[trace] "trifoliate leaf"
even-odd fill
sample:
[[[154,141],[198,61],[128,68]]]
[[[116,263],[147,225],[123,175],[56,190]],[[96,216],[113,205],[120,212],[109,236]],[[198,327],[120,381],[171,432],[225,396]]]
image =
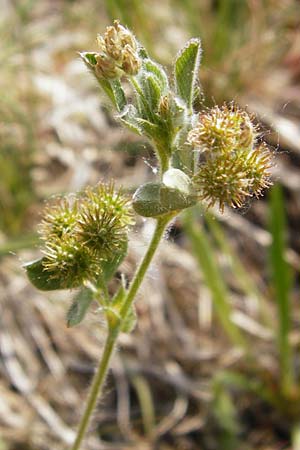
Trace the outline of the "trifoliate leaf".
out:
[[[78,292],[74,298],[70,308],[67,314],[67,326],[72,327],[79,324],[84,318],[91,303],[93,299],[93,294],[91,290],[87,288],[83,288]]]
[[[156,217],[171,213],[172,212],[181,210],[191,206],[196,203],[197,198],[191,193],[187,192],[188,187],[187,180],[182,177],[178,183],[178,187],[170,187],[162,183],[152,183],[154,182],[147,183],[138,188],[133,197],[133,207],[136,213],[144,217]],[[172,186],[175,186],[173,179],[172,181]],[[170,169],[175,171],[178,169]]]
[[[177,57],[175,64],[175,81],[176,93],[185,101],[189,108],[192,107],[195,96],[201,53],[201,43],[199,39],[191,39],[181,51]]]
[[[156,183],[150,182],[145,184],[138,188],[133,197],[133,207],[136,213],[144,217],[157,217],[164,214],[169,211],[161,205],[160,196],[161,183]]]

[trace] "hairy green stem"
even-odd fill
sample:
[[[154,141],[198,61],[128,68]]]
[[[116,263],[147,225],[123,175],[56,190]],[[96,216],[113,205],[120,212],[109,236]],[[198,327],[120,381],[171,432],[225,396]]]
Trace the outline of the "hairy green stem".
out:
[[[97,371],[96,371],[88,397],[84,413],[81,419],[77,433],[75,441],[72,447],[72,450],[79,450],[85,436],[90,420],[92,414],[96,405],[98,397],[101,391],[106,374],[108,370],[109,364],[115,345],[117,336],[115,336],[110,332],[107,337],[104,349]]]
[[[95,374],[89,394],[84,412],[78,428],[76,439],[71,449],[72,450],[80,450],[81,446],[89,425],[92,414],[102,390],[104,381],[109,368],[112,355],[115,348],[120,331],[138,291],[157,248],[163,236],[164,231],[168,223],[173,216],[169,215],[158,219],[155,230],[148,248],[135,274],[120,312],[120,319],[113,328],[109,330],[102,356],[99,363],[98,368]]]
[[[152,259],[161,239],[162,239],[164,231],[169,221],[175,216],[172,214],[158,218],[155,230],[148,248],[146,253],[136,273],[129,290],[120,312],[120,317],[125,318],[136,295],[140,285],[143,279]],[[122,325],[120,323],[119,327]]]

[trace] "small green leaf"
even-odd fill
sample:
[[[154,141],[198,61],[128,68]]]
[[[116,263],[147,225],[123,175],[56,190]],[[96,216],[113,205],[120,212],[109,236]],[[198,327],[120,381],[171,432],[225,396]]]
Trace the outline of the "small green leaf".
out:
[[[168,210],[161,205],[160,196],[161,183],[156,183],[151,182],[143,185],[138,188],[133,197],[133,207],[136,213],[144,217],[155,217],[159,216],[168,212]]]
[[[182,171],[176,168],[171,167],[173,168],[168,169],[163,175],[163,184],[167,187],[171,189],[176,189],[182,192],[183,194],[188,195],[191,193],[192,187],[192,182],[190,178]]]
[[[143,62],[143,68],[146,72],[150,73],[155,76],[155,78],[160,87],[161,92],[161,96],[167,94],[169,85],[168,82],[168,78],[166,73],[163,67],[149,59],[145,59]]]
[[[137,95],[137,101],[140,117],[155,123],[155,111],[157,110],[160,98],[168,92],[168,82],[165,74],[162,68],[148,59],[143,62],[142,68],[136,78],[134,87]]]
[[[159,83],[157,81],[157,78],[150,74],[145,77],[145,88],[146,92],[145,93],[148,103],[153,111],[156,111],[158,107],[159,101],[162,94]]]
[[[190,179],[185,173],[178,169],[174,168],[171,168],[163,174],[163,183],[160,192],[160,198],[162,206],[166,208],[170,211],[175,211],[184,209],[193,205],[197,202],[197,197],[193,195],[192,190],[192,184]]]
[[[117,110],[119,112],[121,112],[124,108],[126,104],[126,100],[125,95],[123,89],[119,80],[109,80],[102,78],[98,78],[97,76],[97,82],[98,80],[99,84],[111,101],[113,105]]]
[[[28,277],[31,283],[38,289],[44,291],[58,290],[63,289],[68,289],[73,287],[71,286],[66,286],[65,279],[60,279],[59,277],[51,278],[48,272],[44,270],[43,262],[46,258],[43,258],[27,263],[23,266],[25,268]]]
[[[74,298],[70,308],[67,314],[67,326],[72,327],[79,324],[84,318],[91,303],[93,299],[93,294],[91,290],[87,288],[83,288],[78,292]]]
[[[80,53],[80,55],[83,60],[88,66],[88,68],[91,64],[93,66],[97,64],[96,55],[96,53],[94,52],[82,52],[84,53]]]
[[[118,79],[117,79],[110,81],[111,87],[114,94],[114,99],[115,105],[118,111],[121,112],[124,108],[125,107],[127,102],[126,101],[125,93],[124,92],[121,83]]]
[[[152,105],[152,101],[151,92],[148,81],[148,76],[151,76],[146,71],[142,69],[135,78],[133,82],[133,86],[136,96],[136,105],[138,110],[138,114],[140,118],[142,118],[151,122],[155,122],[155,114]]]
[[[197,199],[193,195],[174,187],[169,187],[162,183],[155,183],[151,182],[145,184],[138,188],[133,197],[133,207],[136,213],[144,217],[156,217],[184,209],[195,204]],[[177,169],[171,169],[174,171]]]
[[[181,51],[177,57],[175,64],[175,81],[176,91],[179,96],[186,102],[189,108],[192,108],[193,102],[195,99],[195,95],[198,76],[198,72],[200,63],[201,51],[201,43],[199,39],[191,39]]]
[[[191,195],[188,195],[177,189],[172,188],[168,188],[167,186],[162,185],[160,192],[160,198],[161,206],[170,212],[173,211],[179,211],[187,208],[191,206],[196,204],[197,198]]]

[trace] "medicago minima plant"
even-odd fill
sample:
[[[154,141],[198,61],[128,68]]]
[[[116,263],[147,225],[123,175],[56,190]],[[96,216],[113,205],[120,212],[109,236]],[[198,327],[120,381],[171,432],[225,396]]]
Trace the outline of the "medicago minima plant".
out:
[[[84,192],[63,198],[47,207],[39,230],[43,244],[42,249],[42,258],[25,266],[29,279],[40,290],[79,289],[67,314],[67,324],[71,327],[80,323],[93,300],[98,303],[107,323],[107,337],[100,361],[91,386],[86,405],[72,450],[80,449],[104,381],[119,334],[133,330],[135,321],[134,300],[155,252],[170,221],[183,210],[201,201],[209,207],[217,204],[222,212],[225,206],[240,207],[251,197],[261,195],[263,189],[270,185],[270,170],[272,163],[272,154],[264,143],[260,143],[257,129],[247,112],[234,105],[218,107],[196,113],[194,105],[199,93],[198,73],[201,55],[200,39],[191,39],[176,57],[173,73],[170,81],[163,67],[151,59],[146,50],[129,30],[116,21],[97,40],[99,48],[98,52],[82,52],[80,56],[117,112],[117,119],[133,132],[150,140],[156,153],[159,169],[156,180],[140,185],[131,199],[111,183],[99,183],[95,188],[87,188]],[[148,247],[128,287],[121,276],[120,286],[114,296],[109,295],[108,284],[127,253],[128,233],[134,222],[134,214],[155,219],[156,226]]]

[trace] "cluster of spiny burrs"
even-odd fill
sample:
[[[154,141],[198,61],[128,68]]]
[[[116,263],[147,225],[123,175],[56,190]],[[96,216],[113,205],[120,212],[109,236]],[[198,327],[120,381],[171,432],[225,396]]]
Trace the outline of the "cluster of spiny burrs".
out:
[[[66,287],[72,286],[77,287],[89,282],[95,282],[101,275],[102,262],[112,260],[119,252],[123,250],[128,238],[128,228],[133,222],[132,211],[128,200],[121,192],[114,189],[113,183],[107,184],[99,183],[95,189],[87,188],[80,197],[70,196],[62,199],[53,206],[47,206],[39,231],[41,238],[44,242],[43,255],[43,269],[49,273],[50,278],[63,280]]]
[[[137,43],[133,34],[116,20],[113,25],[106,28],[106,31],[103,36],[99,35],[97,37],[97,41],[100,51],[94,54],[96,62],[94,66],[95,74],[97,77],[110,79],[119,78],[124,74],[131,75],[136,75],[140,69],[141,61],[137,52]]]
[[[202,199],[208,202],[208,207],[218,203],[222,212],[226,204],[235,208],[243,206],[248,197],[261,195],[263,189],[271,185],[270,172],[272,165],[272,154],[264,142],[257,145],[258,132],[249,115],[234,105],[226,106],[220,108],[217,106],[205,113],[200,114],[197,125],[189,132],[188,141],[200,154],[199,159],[199,166],[193,180],[197,195]]]

